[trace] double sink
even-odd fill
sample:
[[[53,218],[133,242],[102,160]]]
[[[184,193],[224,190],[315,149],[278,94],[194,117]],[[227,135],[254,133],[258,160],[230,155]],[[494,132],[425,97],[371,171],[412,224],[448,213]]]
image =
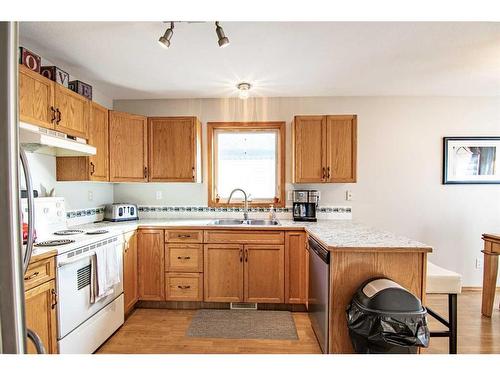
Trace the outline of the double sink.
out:
[[[212,225],[267,225],[280,225],[279,221],[277,220],[272,220],[250,219],[246,220],[240,219],[218,219],[211,222]]]

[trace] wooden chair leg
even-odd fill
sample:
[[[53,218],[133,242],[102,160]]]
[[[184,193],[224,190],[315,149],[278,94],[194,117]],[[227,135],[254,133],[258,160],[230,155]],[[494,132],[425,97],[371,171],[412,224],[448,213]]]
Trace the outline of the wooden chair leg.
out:
[[[449,338],[449,354],[457,354],[457,294],[448,294],[448,318],[450,335]]]

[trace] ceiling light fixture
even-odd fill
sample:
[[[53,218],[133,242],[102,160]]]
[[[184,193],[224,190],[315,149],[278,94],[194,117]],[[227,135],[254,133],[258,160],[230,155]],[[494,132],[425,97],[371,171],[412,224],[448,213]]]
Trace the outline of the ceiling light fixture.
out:
[[[229,45],[230,44],[229,40],[225,35],[223,28],[220,26],[218,21],[215,22],[216,28],[216,32],[218,39],[218,44],[220,48],[223,48]]]
[[[165,31],[164,35],[161,36],[158,41],[161,46],[165,48],[169,48],[170,46],[170,40],[173,34],[174,24],[174,22],[170,22],[170,27]]]
[[[240,99],[247,99],[249,96],[249,91],[251,88],[251,84],[250,84],[246,82],[241,82],[236,86],[239,91],[239,93],[238,95]]]

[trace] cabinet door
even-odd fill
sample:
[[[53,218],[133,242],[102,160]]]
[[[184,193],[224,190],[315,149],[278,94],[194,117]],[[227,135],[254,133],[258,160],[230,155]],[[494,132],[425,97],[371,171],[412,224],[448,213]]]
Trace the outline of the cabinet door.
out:
[[[356,159],[357,137],[356,133],[357,127],[355,115],[345,116],[340,115],[338,116],[327,116],[326,136],[327,142],[327,178],[328,182],[356,182]]]
[[[54,279],[25,292],[25,305],[26,327],[37,333],[41,339],[47,353],[57,353],[57,336],[56,313],[56,308],[57,298]],[[35,354],[36,350],[32,342],[28,339],[28,352]]]
[[[96,155],[89,157],[89,176],[92,181],[109,181],[108,154],[108,109],[92,102],[90,106],[90,119],[88,135],[88,141],[92,146],[96,147]]]
[[[31,70],[22,65],[19,65],[19,104],[20,120],[28,123],[47,128],[54,129],[55,113],[51,108],[54,103],[54,82]]]
[[[143,116],[134,115],[126,113],[113,111],[109,111],[109,157],[110,181],[119,182],[147,182],[148,178],[147,161],[147,118]]]
[[[87,138],[88,125],[90,114],[90,101],[84,97],[60,85],[56,84],[55,87],[55,106],[60,112],[59,119],[56,120],[55,129],[64,133],[77,137]]]
[[[163,230],[149,229],[139,230],[138,239],[138,270],[139,300],[160,301],[165,300],[164,285],[164,234]]]
[[[294,183],[311,183],[324,182],[326,174],[325,175],[326,162],[325,158],[326,154],[326,141],[324,135],[324,131],[326,120],[326,116],[296,116],[294,120],[294,145],[293,155],[294,173]]]
[[[137,247],[137,233],[133,232],[126,240],[124,247],[124,256],[123,260],[124,264],[124,281],[123,285],[124,293],[124,301],[125,313],[128,313],[134,306],[138,299],[138,270]]]
[[[285,237],[285,303],[295,304],[305,304],[307,300],[307,261],[306,238],[306,233],[302,231],[300,232],[286,232]]]
[[[284,245],[245,245],[244,250],[244,292],[245,302],[268,303],[284,303]]]
[[[196,182],[197,170],[197,159],[198,141],[197,131],[199,124],[195,117],[155,117],[148,119],[149,126],[148,130],[149,134],[149,166],[150,170],[149,181],[162,182]]]
[[[204,301],[209,302],[242,302],[244,297],[243,288],[243,245],[233,244],[229,245],[217,244],[204,245]]]

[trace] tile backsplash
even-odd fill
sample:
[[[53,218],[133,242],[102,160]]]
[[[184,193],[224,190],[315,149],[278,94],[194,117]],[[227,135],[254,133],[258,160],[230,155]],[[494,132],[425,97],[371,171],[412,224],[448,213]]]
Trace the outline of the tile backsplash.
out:
[[[218,218],[233,217],[244,212],[243,208],[237,207],[218,207],[196,206],[138,206],[138,210],[139,218],[146,219],[155,219],[208,218]],[[67,211],[67,222],[69,226],[78,225],[104,220],[104,206],[99,207],[76,210]],[[348,220],[352,219],[352,208],[349,206],[326,206],[317,208],[317,215],[318,219],[331,220]],[[276,215],[279,220],[292,219],[292,207],[286,207],[284,208],[276,208]],[[249,208],[249,211],[252,216],[258,218],[267,218],[270,208]]]

